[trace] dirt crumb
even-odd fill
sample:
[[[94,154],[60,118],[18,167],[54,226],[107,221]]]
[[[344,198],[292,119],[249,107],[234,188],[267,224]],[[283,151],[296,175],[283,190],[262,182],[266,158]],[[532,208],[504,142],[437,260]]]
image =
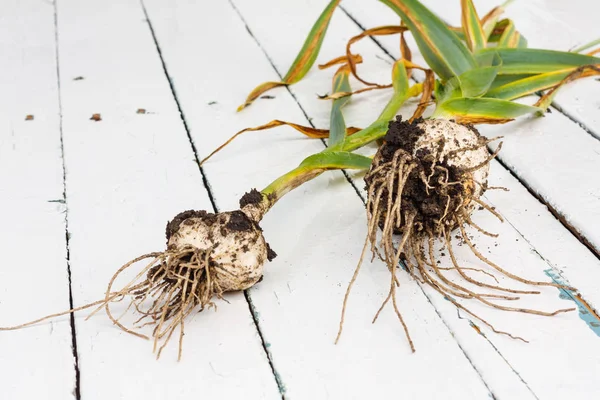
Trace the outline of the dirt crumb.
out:
[[[96,113],[91,116],[90,120],[96,121],[97,122],[102,120],[101,115],[102,114]]]
[[[387,148],[394,152],[399,148],[401,148],[410,154],[412,154],[417,140],[424,134],[424,130],[417,125],[424,121],[422,118],[417,119],[413,122],[403,121],[401,116],[397,116],[395,121],[390,121],[385,139],[388,144]]]
[[[240,208],[242,208],[250,204],[259,204],[262,200],[263,197],[261,193],[255,189],[252,189],[251,191],[244,194],[240,200],[239,205],[240,203]]]
[[[267,244],[267,257],[268,261],[272,261],[273,259],[277,257],[277,255],[275,251],[274,252],[268,243]]]

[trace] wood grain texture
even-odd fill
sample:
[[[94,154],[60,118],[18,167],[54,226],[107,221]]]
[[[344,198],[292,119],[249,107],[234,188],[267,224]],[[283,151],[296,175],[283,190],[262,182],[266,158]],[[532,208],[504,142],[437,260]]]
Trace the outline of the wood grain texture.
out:
[[[86,2],[63,0],[58,3],[59,55],[69,210],[71,259],[75,304],[81,305],[103,296],[108,280],[123,263],[143,253],[163,250],[165,245],[164,228],[167,221],[179,212],[189,209],[212,209],[177,107],[141,6],[137,1]],[[231,304],[221,303],[218,314],[211,310],[198,314],[187,324],[183,360],[177,364],[177,342],[172,342],[159,361],[155,360],[150,342],[133,337],[113,326],[102,313],[85,322],[80,320],[88,313],[77,313],[77,324],[82,397],[88,399],[144,399],[187,398],[200,395],[207,398],[280,398],[244,295],[239,293],[227,297]],[[116,315],[123,311],[125,305],[114,305]],[[101,114],[101,121],[89,120],[93,114]],[[123,320],[126,324],[134,321],[132,316]],[[137,114],[139,108],[146,109],[146,114]]]
[[[0,270],[0,326],[16,325],[46,314],[69,308],[69,292],[65,230],[65,206],[63,202],[63,174],[61,154],[58,86],[56,73],[54,27],[54,10],[52,4],[17,0],[3,2],[0,6],[0,51],[2,55],[0,81],[0,183],[0,248],[2,252],[2,266]],[[20,331],[0,332],[0,371],[2,386],[0,397],[8,399],[28,398],[49,399],[74,399],[75,379],[74,357],[71,346],[71,330],[68,316],[46,324],[42,324]]]
[[[488,316],[499,326],[510,331],[515,331],[530,340],[531,344],[523,346],[509,339],[492,334],[483,339],[461,313],[458,317],[455,308],[448,302],[426,290],[432,302],[452,330],[459,343],[469,355],[494,394],[502,398],[517,398],[526,397],[553,398],[570,393],[585,393],[596,389],[578,387],[578,379],[553,370],[540,372],[540,366],[550,363],[557,355],[543,350],[548,348],[567,349],[560,357],[572,357],[573,350],[571,339],[560,335],[575,335],[595,348],[600,344],[595,332],[574,314],[552,318],[543,318],[491,311],[487,308],[472,306],[481,314]],[[478,215],[481,224],[502,234],[496,241],[473,233],[484,254],[514,272],[537,280],[548,281],[545,271],[557,265],[551,259],[558,256],[558,251],[547,252],[541,258],[514,226],[512,221],[501,226],[488,215]],[[279,54],[286,53],[284,47],[293,47],[278,40],[270,33],[288,26],[301,38],[302,32],[294,27],[305,17],[297,16],[290,20],[266,23],[266,18],[246,2],[239,0],[235,3],[255,36],[278,70],[282,70],[289,61]],[[327,127],[328,109],[311,95],[328,86],[331,76],[315,70],[307,79],[290,88],[316,127]],[[357,126],[364,126],[386,102],[384,93],[366,100],[356,96],[345,110],[348,123]],[[573,261],[568,264],[571,271],[578,270],[572,276],[581,278],[593,274],[599,262],[563,228],[557,231],[571,246]],[[330,34],[324,43],[320,63],[333,58],[347,39],[357,33],[339,16],[332,21]],[[542,291],[541,296],[523,300],[523,304],[548,309],[567,307],[556,289]],[[380,74],[381,55],[367,41],[359,52],[371,63],[360,66],[366,74]],[[519,188],[517,197],[501,192],[489,194],[505,203],[539,203],[513,179],[510,186]],[[272,1],[264,1],[264,8],[283,15],[293,15],[293,5]],[[581,354],[578,374],[587,375],[591,368],[597,368],[599,360]],[[479,264],[463,246],[457,250],[462,260],[472,266]],[[595,298],[597,290],[592,280],[587,285],[580,279],[587,299]],[[553,216],[546,211],[541,220],[557,229],[560,225]],[[512,215],[519,223],[532,225],[532,221]],[[513,128],[506,126],[495,134],[507,134]],[[369,25],[374,26],[394,22],[386,21]],[[549,374],[553,376],[551,384],[547,382]],[[505,170],[502,176],[511,177]],[[450,263],[446,257],[444,264]],[[527,232],[531,237],[531,228]],[[582,266],[579,260],[585,260]]]
[[[418,286],[403,275],[401,293],[408,297],[400,304],[406,318],[414,322],[411,327],[418,351],[412,356],[402,333],[402,327],[389,309],[375,327],[370,322],[387,291],[389,276],[382,263],[367,264],[351,299],[345,332],[339,345],[334,345],[343,294],[359,256],[366,231],[363,203],[341,173],[328,173],[286,196],[267,216],[262,224],[267,239],[279,255],[265,270],[265,280],[250,291],[263,334],[287,398],[357,398],[390,396],[399,386],[408,397],[437,398],[441,396],[476,398],[489,396],[488,390]],[[165,14],[160,1],[146,0],[146,6],[193,137],[201,154],[206,154],[240,127],[256,125],[275,117],[306,124],[301,110],[284,88],[271,92],[277,99],[261,99],[240,114],[233,114],[238,101],[256,81],[279,79],[271,65],[232,8],[226,3],[208,5],[179,2]],[[300,162],[305,155],[323,149],[322,142],[300,138],[291,129],[283,128],[277,131],[249,134],[204,165],[219,207],[223,198],[228,208],[236,206],[228,201],[253,186],[260,187]],[[219,41],[218,63],[207,63],[205,54],[217,54],[213,44],[193,39],[210,34],[213,20],[220,20],[220,28],[230,33]],[[426,385],[423,377],[432,374],[446,377],[438,386]],[[248,28],[257,38],[266,32],[256,29],[256,21],[248,20]],[[289,18],[288,30],[293,31],[304,22]],[[268,10],[270,3],[256,3],[259,8],[251,17],[258,18],[259,10]],[[250,3],[235,3],[246,18]],[[339,17],[333,17],[331,32],[339,29]],[[300,29],[289,37],[302,40]],[[274,7],[271,12],[279,14],[282,10]],[[218,101],[212,108],[206,105],[212,101]],[[227,93],[221,89],[229,81]],[[326,39],[324,46],[332,46]]]
[[[54,8],[45,2],[13,1],[0,6],[0,44],[7,73],[0,75],[0,243],[6,245],[5,263],[22,268],[0,268],[0,325],[14,324],[68,307],[65,220],[68,216],[70,260],[75,306],[101,298],[110,277],[124,262],[140,254],[164,249],[164,224],[177,213],[190,208],[212,210],[207,187],[218,210],[236,209],[241,195],[253,187],[260,189],[310,155],[325,148],[321,141],[303,138],[290,128],[245,134],[204,165],[205,183],[196,163],[240,129],[278,119],[328,128],[330,103],[316,98],[330,90],[334,70],[313,70],[299,84],[269,92],[273,99],[260,99],[241,113],[234,112],[251,88],[265,80],[280,80],[326,1],[235,0],[219,2],[192,2],[184,0],[58,1],[58,65],[55,58]],[[341,172],[328,172],[283,198],[261,223],[265,236],[279,256],[265,267],[265,279],[247,292],[229,295],[212,310],[197,314],[186,326],[183,361],[177,363],[174,341],[156,362],[149,343],[122,332],[100,314],[84,323],[85,312],[76,315],[82,399],[185,399],[196,397],[227,399],[351,399],[400,397],[424,399],[553,399],[598,397],[595,372],[600,368],[600,332],[581,314],[573,313],[550,318],[497,311],[468,302],[464,303],[502,329],[527,338],[529,345],[495,334],[436,293],[400,272],[399,304],[418,351],[412,355],[401,326],[389,307],[374,326],[372,317],[387,294],[390,273],[380,261],[365,262],[351,296],[341,343],[334,345],[344,292],[360,254],[366,231],[362,176],[351,173],[352,186]],[[512,272],[546,282],[553,276],[580,289],[582,297],[593,307],[600,304],[600,261],[567,230],[506,168],[494,161],[491,184],[509,187],[510,192],[490,191],[485,197],[507,219],[503,225],[483,211],[474,216],[480,225],[501,235],[497,240],[469,231],[481,252]],[[600,243],[594,223],[600,220],[595,195],[600,187],[593,175],[600,157],[596,139],[557,111],[540,120],[524,119],[507,126],[481,129],[487,135],[505,135],[502,162],[592,242]],[[21,331],[0,333],[1,398],[72,398],[76,382],[69,321],[66,317]],[[367,126],[383,108],[392,92],[384,90],[354,96],[344,110],[347,126]],[[362,30],[340,9],[335,14],[317,64],[342,55],[347,40]],[[366,59],[358,71],[369,81],[389,83],[392,59],[368,39],[352,48]],[[343,1],[350,14],[367,27],[398,23],[397,17],[378,2]],[[524,297],[519,304],[548,310],[573,306],[577,303],[551,287],[538,296]],[[511,15],[528,38],[544,39],[535,1]],[[60,68],[67,205],[61,204],[63,185],[57,64]],[[455,247],[458,259],[467,267],[483,267],[464,245]],[[549,1],[558,11],[551,18],[570,21],[582,11]],[[378,39],[392,56],[399,56],[398,37]],[[435,245],[443,266],[449,266],[446,249]],[[400,113],[410,115],[417,101],[409,101]],[[594,126],[594,116],[585,108],[586,125]],[[444,6],[450,20],[459,6]],[[499,284],[525,288],[506,278]],[[557,97],[558,104],[568,104],[570,97]],[[490,2],[475,2],[484,12]],[[371,155],[373,146],[360,151]]]

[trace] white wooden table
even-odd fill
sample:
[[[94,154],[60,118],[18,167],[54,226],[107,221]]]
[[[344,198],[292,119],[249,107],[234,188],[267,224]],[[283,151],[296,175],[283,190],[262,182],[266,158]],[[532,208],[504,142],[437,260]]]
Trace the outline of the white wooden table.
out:
[[[84,323],[85,311],[17,331],[0,333],[0,399],[378,399],[600,399],[600,322],[591,310],[600,304],[600,83],[590,79],[571,85],[557,97],[552,112],[543,118],[525,118],[506,126],[480,128],[485,135],[504,135],[504,149],[492,168],[492,184],[506,186],[511,192],[490,192],[485,196],[507,220],[503,225],[481,212],[476,221],[501,235],[497,240],[474,234],[482,252],[511,271],[533,279],[561,281],[578,287],[584,303],[552,287],[522,303],[547,310],[577,305],[580,311],[550,318],[502,312],[471,304],[498,326],[529,339],[527,344],[489,332],[434,292],[401,273],[400,306],[418,350],[412,355],[393,312],[389,307],[374,326],[370,321],[387,292],[389,276],[380,261],[365,264],[349,302],[344,334],[338,346],[333,345],[343,294],[359,256],[366,231],[364,205],[353,186],[363,189],[359,176],[350,182],[339,172],[327,173],[284,198],[263,221],[265,235],[280,257],[268,265],[264,280],[246,293],[229,294],[216,311],[198,313],[187,326],[183,361],[177,362],[175,344],[156,362],[149,343],[122,332],[100,314]],[[329,89],[332,71],[314,72],[289,90],[281,87],[240,114],[234,112],[254,85],[283,75],[326,1],[236,0],[224,1],[140,0],[2,0],[0,8],[0,325],[13,325],[101,298],[110,275],[124,262],[140,254],[164,249],[164,224],[179,211],[188,209],[227,210],[236,208],[239,197],[252,187],[261,188],[323,146],[322,141],[300,138],[288,128],[246,135],[199,170],[196,162],[237,130],[277,118],[327,128],[329,107],[315,96]],[[517,1],[507,12],[534,47],[568,49],[598,36],[598,4],[584,0]],[[377,1],[345,0],[333,19],[318,62],[340,56],[348,39],[366,27],[398,23],[393,14]],[[367,61],[360,71],[381,82],[388,81],[391,58],[400,56],[396,40],[363,41],[355,47]],[[385,104],[388,94],[356,97],[346,109],[348,125],[365,126]],[[427,0],[427,4],[453,24],[459,24],[459,1]],[[477,265],[475,257],[458,247],[460,261]],[[475,1],[483,13],[496,4],[491,0]],[[414,101],[402,111],[410,114]],[[97,112],[102,121],[89,120]]]

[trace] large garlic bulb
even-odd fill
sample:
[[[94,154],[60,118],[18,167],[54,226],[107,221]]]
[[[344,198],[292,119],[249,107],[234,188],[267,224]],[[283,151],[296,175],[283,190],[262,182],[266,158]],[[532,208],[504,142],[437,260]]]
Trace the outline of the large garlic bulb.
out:
[[[474,193],[479,198],[483,193],[489,172],[489,163],[485,163],[489,156],[485,139],[472,127],[459,124],[446,119],[426,119],[416,125],[425,132],[416,141],[413,152],[415,156],[426,152],[437,155],[437,162],[441,164],[445,162],[449,166],[465,170],[481,167],[471,172],[475,184]]]
[[[490,155],[487,149],[487,140],[479,134],[474,127],[462,125],[443,119],[418,120],[411,123],[403,121],[400,117],[395,121],[390,122],[385,141],[376,154],[371,167],[365,178],[370,201],[368,205],[370,215],[377,215],[382,227],[391,216],[396,221],[392,224],[394,233],[401,233],[409,229],[417,234],[426,234],[436,236],[456,227],[469,218],[479,198],[484,192],[487,185]]]

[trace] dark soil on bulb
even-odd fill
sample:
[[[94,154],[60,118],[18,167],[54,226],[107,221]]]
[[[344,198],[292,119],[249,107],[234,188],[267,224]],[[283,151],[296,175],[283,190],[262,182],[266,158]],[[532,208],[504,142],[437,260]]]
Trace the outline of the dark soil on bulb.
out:
[[[255,224],[246,214],[239,210],[237,210],[232,212],[229,220],[227,224],[226,223],[226,228],[232,231],[251,231]]]
[[[201,218],[203,219],[208,218],[216,220],[216,215],[202,210],[186,210],[176,215],[171,221],[167,223],[166,230],[166,238],[168,242],[172,235],[178,231],[180,226],[182,222],[189,218]]]
[[[170,239],[179,229],[181,225],[186,223],[185,221],[191,218],[201,218],[207,225],[211,225],[215,223],[224,223],[224,219],[227,218],[226,214],[216,214],[201,210],[186,210],[176,215],[172,220],[167,223],[166,230],[166,238],[168,243]],[[240,210],[236,210],[229,213],[229,219],[226,224],[221,226],[221,234],[226,237],[226,230],[233,232],[243,232],[251,231],[255,228],[260,231],[263,231],[259,224],[249,218],[245,213]],[[267,249],[267,257],[268,261],[272,261],[277,256],[276,252],[272,250],[268,243],[266,243]],[[244,196],[251,199],[256,193],[262,200],[262,194],[254,189]],[[246,248],[244,252],[249,251]]]
[[[239,203],[241,208],[245,207],[246,205],[253,204],[258,204],[262,201],[263,197],[261,193],[255,189],[252,189],[251,191],[244,194],[241,198]]]
[[[471,194],[470,174],[462,172],[458,168],[448,165],[444,159],[442,162],[436,161],[428,148],[417,151],[412,161],[417,165],[410,174],[402,191],[402,197],[401,210],[403,215],[415,214],[413,225],[419,227],[418,231],[435,233],[441,228],[439,222],[447,214],[458,208]],[[412,122],[404,121],[399,115],[396,120],[390,122],[383,146],[379,150],[380,159],[371,168],[387,163],[392,164],[395,155],[400,148],[410,155],[414,153],[417,140],[426,133],[417,125],[424,120],[418,119]],[[367,191],[374,179],[381,175],[367,175],[365,179]],[[397,178],[396,178],[392,200],[397,196]],[[400,234],[405,230],[403,226],[395,228],[395,233]],[[388,199],[388,191],[387,186],[383,193],[382,199]],[[440,140],[439,145],[441,149],[445,144],[445,140]],[[424,177],[428,179],[430,188],[427,188]],[[453,218],[446,218],[448,222]]]

